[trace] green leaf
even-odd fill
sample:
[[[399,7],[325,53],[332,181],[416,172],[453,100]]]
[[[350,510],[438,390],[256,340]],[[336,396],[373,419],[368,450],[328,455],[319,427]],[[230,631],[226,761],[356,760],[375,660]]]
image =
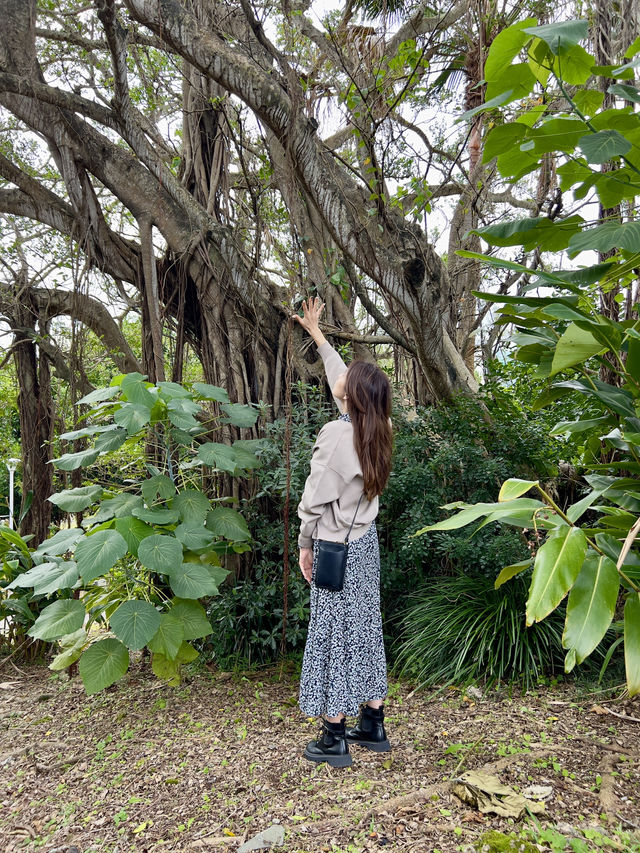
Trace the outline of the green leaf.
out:
[[[566,83],[576,86],[583,86],[592,75],[595,62],[595,58],[591,55],[580,45],[576,45],[559,56],[554,58],[552,62],[552,69],[556,75]]]
[[[75,555],[79,572],[85,583],[89,582],[102,575],[127,553],[127,544],[123,537],[115,530],[102,530],[87,536],[76,545]]]
[[[111,498],[107,498],[102,500],[98,511],[90,520],[92,524],[97,524],[110,519],[129,515],[136,508],[142,506],[142,498],[138,495],[127,493],[121,493]]]
[[[168,499],[174,496],[177,490],[173,481],[165,475],[156,475],[142,482],[141,489],[144,499],[148,505],[153,504],[158,498],[164,500]]]
[[[183,430],[187,430],[200,426],[194,415],[201,411],[201,406],[190,399],[177,398],[169,401],[167,406],[169,419],[174,426]]]
[[[229,403],[229,398],[228,393],[222,388],[206,383],[195,382],[192,387],[197,394],[205,399],[223,403]]]
[[[482,104],[464,112],[455,120],[455,123],[466,121],[476,115],[507,103],[511,99],[512,89],[499,94]]]
[[[133,510],[132,515],[141,520],[151,524],[161,525],[165,525],[177,523],[179,519],[178,513],[171,509],[138,508]]]
[[[139,372],[134,372],[124,376],[121,383],[121,389],[123,394],[127,401],[138,404],[150,409],[154,406],[157,400],[157,396],[148,389],[145,379]]]
[[[148,425],[151,419],[151,409],[141,404],[133,403],[125,403],[114,413],[114,421],[120,426],[126,429],[128,435],[133,435],[140,431],[144,426]]]
[[[74,599],[64,599],[56,601],[42,610],[39,616],[28,632],[29,636],[46,641],[51,641],[78,630],[83,626],[85,615],[85,607],[81,601]]]
[[[205,527],[203,523],[193,522],[180,524],[175,530],[175,536],[182,544],[185,549],[196,550],[207,548],[214,540],[214,534]]]
[[[612,422],[610,416],[606,415],[601,417],[586,419],[582,419],[575,421],[560,421],[550,430],[549,435],[552,436],[570,434],[578,434],[593,429],[599,429]]]
[[[523,32],[536,37],[544,41],[555,55],[560,55],[587,38],[589,24],[588,20],[572,20],[524,28]]]
[[[6,589],[25,588],[33,588],[40,583],[48,582],[51,571],[58,567],[58,562],[46,562],[35,566],[27,571],[22,573],[16,577],[7,585]]]
[[[529,558],[520,562],[503,568],[496,579],[494,584],[494,588],[497,589],[510,579],[518,575],[530,567],[532,562],[532,558]]]
[[[190,662],[197,659],[198,653],[195,648],[186,642],[183,641],[176,657],[176,661],[182,664]]]
[[[62,650],[53,660],[49,665],[49,669],[56,671],[61,671],[77,661],[88,642],[88,636],[83,627],[79,630],[60,638],[59,642]]]
[[[513,147],[519,143],[525,135],[527,130],[525,126],[518,122],[512,122],[507,124],[497,125],[492,128],[487,135],[484,146],[483,155],[483,162],[487,163],[500,154],[513,149]]]
[[[203,462],[203,464],[211,466],[220,471],[231,473],[235,472],[237,465],[237,459],[235,451],[232,447],[216,442],[209,442],[202,445],[198,448],[197,458]]]
[[[94,450],[104,453],[112,451],[120,448],[128,438],[127,430],[113,425],[111,429],[98,436],[94,444]]]
[[[211,505],[208,499],[204,493],[198,490],[192,489],[185,489],[176,495],[173,499],[172,504],[172,508],[178,512],[181,521],[192,523],[200,522],[204,524],[207,515],[211,510]]]
[[[51,460],[53,465],[59,470],[68,471],[76,470],[81,467],[85,467],[90,465],[97,459],[99,452],[91,447],[77,452],[64,454],[60,457]]]
[[[534,512],[545,507],[542,502],[531,499],[520,498],[515,500],[506,501],[502,503],[480,503],[464,508],[455,515],[441,521],[418,530],[413,536],[417,536],[429,531],[459,529],[482,517],[497,512],[496,520],[522,510]]]
[[[640,222],[634,221],[620,223],[616,221],[611,221],[585,230],[572,236],[568,248],[570,257],[573,257],[583,251],[596,251],[605,253],[617,248],[635,252],[640,242]]]
[[[562,639],[563,647],[575,651],[575,660],[579,665],[597,647],[610,625],[614,615],[619,587],[619,578],[615,563],[609,557],[596,554],[593,550],[589,550],[568,597],[566,620]]]
[[[207,514],[206,527],[216,536],[221,537],[233,542],[245,541],[251,538],[245,519],[240,513],[233,509],[228,507],[217,507]]]
[[[65,561],[55,564],[45,564],[51,566],[45,578],[44,576],[33,584],[34,591],[34,595],[48,595],[59,590],[72,588],[78,580],[79,576],[76,561]]]
[[[485,75],[488,79],[492,79],[506,67],[511,65],[512,60],[517,57],[523,47],[530,38],[523,30],[528,26],[532,26],[536,23],[535,18],[527,18],[504,29],[498,33],[491,43],[485,63]]]
[[[179,650],[184,639],[184,628],[180,617],[171,612],[162,614],[157,631],[153,638],[147,644],[149,650],[155,654],[159,654],[171,660],[174,660]]]
[[[236,440],[233,444],[233,449],[236,458],[237,468],[244,470],[252,470],[260,467],[261,463],[259,459],[253,451],[253,447],[260,444],[260,440],[249,440],[251,441]]]
[[[166,381],[157,382],[157,385],[161,397],[167,401],[176,398],[190,398],[191,394],[188,389],[185,388],[178,383]]]
[[[83,653],[79,663],[79,670],[87,695],[91,695],[109,686],[121,678],[127,671],[129,664],[129,653],[126,647],[118,640],[114,638],[108,638],[94,643]]]
[[[547,217],[535,217],[506,222],[477,229],[473,229],[470,233],[478,233],[488,244],[503,246],[521,245],[527,251],[542,245],[546,251],[558,251],[567,247],[572,236],[580,232],[584,224],[582,217],[576,215],[554,223]]]
[[[181,565],[183,558],[183,549],[181,543],[172,535],[166,533],[148,536],[141,541],[138,548],[138,558],[143,565],[154,571],[165,574],[171,572]]]
[[[139,519],[134,517],[116,518],[115,527],[116,531],[123,537],[127,544],[128,550],[134,557],[138,557],[138,550],[140,542],[147,537],[155,533],[155,529]]]
[[[152,604],[146,601],[136,600],[129,600],[122,603],[111,616],[109,623],[111,629],[115,634],[129,649],[138,650],[144,647],[154,636],[158,630],[161,620],[160,614]]]
[[[568,380],[560,382],[554,384],[551,390],[557,390],[568,389],[575,390],[587,396],[593,397],[598,400],[608,409],[625,417],[635,417],[635,409],[632,396],[627,391],[600,381],[593,376],[588,380]]]
[[[551,370],[552,376],[577,364],[582,364],[593,356],[607,351],[608,347],[604,346],[588,331],[577,326],[572,322],[567,328],[556,344]]]
[[[91,405],[111,399],[121,392],[119,386],[108,386],[110,387],[99,388],[82,397],[77,404],[80,405]]]
[[[512,478],[507,480],[503,483],[498,496],[498,501],[501,502],[512,500],[519,497],[527,492],[533,487],[538,485],[538,480],[534,481]]]
[[[485,78],[487,82],[486,91],[487,104],[495,97],[500,97],[508,91],[508,97],[500,103],[502,105],[514,100],[526,97],[536,84],[536,78],[528,62],[509,65],[491,77],[485,73]]]
[[[175,599],[170,614],[179,619],[182,626],[184,639],[189,640],[196,639],[207,636],[212,632],[212,626],[207,617],[204,607],[196,601],[188,599],[187,600]]]
[[[63,554],[73,549],[75,545],[84,535],[83,529],[77,528],[64,528],[60,530],[50,538],[43,541],[33,554],[59,555]]]
[[[609,93],[628,101],[631,101],[636,103],[640,103],[640,92],[635,86],[627,84],[611,84],[607,90]]]
[[[258,410],[252,406],[234,403],[222,404],[221,408],[227,416],[223,421],[238,427],[253,427],[259,416]]]
[[[542,620],[558,606],[573,584],[582,566],[587,548],[586,534],[580,529],[575,527],[561,527],[556,529],[539,549],[535,558],[533,575],[528,597],[526,613],[526,626]]]
[[[630,696],[634,696],[640,692],[640,593],[634,592],[629,595],[625,603],[624,614],[624,641],[627,688]]]
[[[171,686],[175,687],[179,686],[181,682],[180,669],[180,665],[176,660],[171,660],[160,653],[154,653],[152,657],[152,670],[157,677],[166,682]]]
[[[183,563],[177,568],[172,571],[169,577],[170,586],[176,596],[188,599],[195,599],[218,594],[218,585],[213,579],[208,567],[199,563]]]
[[[588,134],[580,138],[579,145],[588,163],[595,164],[602,164],[607,162],[614,157],[628,153],[632,146],[630,142],[616,130],[604,130],[594,133]]]
[[[65,512],[78,512],[87,508],[92,504],[99,500],[103,491],[101,486],[93,485],[69,489],[52,495],[47,499]]]

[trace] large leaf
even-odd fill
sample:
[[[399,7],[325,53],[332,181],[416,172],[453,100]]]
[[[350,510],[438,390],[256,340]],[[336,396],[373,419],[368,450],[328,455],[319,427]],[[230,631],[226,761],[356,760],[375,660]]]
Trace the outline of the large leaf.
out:
[[[42,610],[38,618],[27,633],[32,637],[46,641],[51,641],[78,630],[83,626],[85,615],[85,607],[81,601],[74,599],[65,599],[56,601]]]
[[[212,632],[212,627],[206,615],[206,611],[202,605],[196,601],[192,600],[175,599],[170,614],[179,619],[182,626],[184,639],[189,640],[196,639],[207,636]]]
[[[616,249],[624,249],[635,252],[640,244],[640,222],[636,221],[624,222],[610,221],[582,231],[573,235],[569,242],[569,256],[573,257],[583,251],[597,251],[603,253]]]
[[[115,528],[126,541],[129,553],[136,557],[138,556],[138,549],[141,541],[147,537],[155,533],[155,529],[138,518],[132,517],[126,517],[124,518],[117,518],[115,522]]]
[[[132,403],[136,403],[150,409],[156,404],[157,396],[148,388],[144,378],[138,371],[124,376],[121,383],[121,389],[126,400]]]
[[[174,398],[167,403],[168,416],[171,423],[179,429],[186,430],[199,426],[198,422],[194,416],[201,411],[201,407],[191,399],[179,398]]]
[[[640,693],[640,593],[634,592],[626,599],[624,611],[624,637],[625,659],[627,686],[630,696]]]
[[[202,398],[222,403],[229,403],[229,397],[227,391],[219,387],[206,383],[194,382],[193,387],[194,391]]]
[[[569,659],[570,664],[575,661],[579,664],[597,647],[610,625],[614,615],[619,587],[619,576],[614,562],[608,557],[589,550],[569,595],[567,606],[567,612],[562,641],[564,648],[574,652]],[[570,666],[565,671],[570,671],[574,667]]]
[[[53,459],[52,463],[57,469],[65,471],[72,471],[82,467],[90,466],[98,458],[99,451],[93,448],[89,448],[73,453],[68,453],[64,454],[60,457]]]
[[[218,585],[213,578],[210,569],[205,565],[198,563],[182,563],[182,565],[172,571],[169,577],[170,586],[177,597],[188,599],[195,599],[218,594]]]
[[[126,429],[113,425],[109,431],[106,431],[98,437],[94,443],[94,449],[100,452],[110,452],[120,448],[128,438],[128,434]]]
[[[204,493],[198,490],[192,489],[185,489],[176,495],[172,501],[171,508],[177,511],[182,522],[196,523],[199,522],[204,524],[208,514],[211,510],[211,505],[208,499]]]
[[[529,558],[518,563],[504,567],[499,574],[494,584],[494,588],[497,589],[510,579],[520,574],[531,566],[532,558]]]
[[[491,44],[485,63],[484,71],[488,79],[492,79],[506,67],[510,66],[513,59],[517,57],[525,43],[530,40],[530,36],[522,31],[527,27],[532,26],[536,23],[535,18],[527,18],[504,29],[496,35]]]
[[[589,24],[588,20],[572,20],[524,28],[523,32],[536,37],[544,41],[555,55],[560,55],[587,39]]]
[[[98,500],[102,494],[102,487],[96,485],[69,489],[52,495],[47,499],[65,512],[77,512],[82,511]]]
[[[83,529],[77,528],[64,528],[60,530],[50,538],[42,542],[34,552],[35,554],[60,555],[73,549],[76,543],[85,535]]]
[[[170,612],[162,614],[157,631],[151,640],[147,643],[149,650],[155,654],[159,654],[170,660],[174,660],[178,652],[185,637],[183,623],[179,616],[170,611]]]
[[[592,429],[599,429],[605,425],[611,423],[611,417],[607,415],[596,418],[586,419],[582,419],[575,421],[560,421],[550,430],[549,435],[552,436],[567,434],[574,434],[583,432]]]
[[[503,502],[515,499],[526,493],[533,487],[537,485],[539,481],[524,480],[516,478],[512,478],[507,480],[503,483],[498,496],[498,501]]]
[[[594,355],[605,352],[607,348],[588,331],[579,327],[574,323],[570,323],[556,344],[551,370],[551,376],[574,365],[583,363]]]
[[[254,426],[259,416],[258,410],[254,406],[235,403],[231,404],[222,404],[221,408],[227,416],[226,422],[230,423],[235,426],[242,427],[250,427]]]
[[[552,390],[557,389],[569,389],[578,391],[584,395],[596,398],[607,408],[624,417],[635,417],[636,412],[632,395],[625,390],[603,382],[591,376],[588,380],[570,380],[554,383]]]
[[[147,504],[151,506],[158,498],[165,500],[173,497],[176,493],[176,488],[173,480],[165,475],[160,474],[149,478],[142,483],[141,488],[142,494]]]
[[[198,451],[197,458],[205,464],[227,473],[234,473],[237,466],[237,459],[235,451],[233,448],[218,442],[209,442],[199,446]]]
[[[233,509],[228,507],[217,507],[207,514],[206,527],[216,536],[225,538],[233,542],[238,542],[245,541],[251,538],[245,519],[240,513]]]
[[[80,541],[76,547],[75,555],[79,572],[86,584],[100,576],[110,569],[120,559],[128,552],[127,544],[123,537],[115,530],[100,530]]]
[[[114,638],[108,638],[94,643],[86,650],[80,659],[79,666],[79,672],[84,684],[87,695],[91,695],[109,686],[121,678],[127,671],[129,664],[129,653],[126,647],[118,640]]]
[[[46,577],[44,576],[33,584],[34,591],[34,595],[48,595],[59,590],[72,588],[78,580],[79,575],[76,562],[71,560],[47,565],[51,566]]]
[[[126,429],[128,435],[132,435],[137,433],[151,421],[151,409],[145,405],[134,403],[125,403],[114,413],[114,421],[120,426]]]
[[[171,686],[175,687],[179,686],[181,681],[180,670],[180,663],[173,659],[171,659],[161,653],[156,652],[152,656],[152,670],[157,677],[166,682]]]
[[[55,562],[45,562],[32,568],[27,571],[22,573],[13,579],[6,587],[6,589],[27,588],[33,588],[39,583],[48,580],[50,571],[59,565]]]
[[[77,661],[88,642],[88,635],[84,628],[81,629],[63,637],[59,640],[62,650],[53,660],[49,665],[49,668],[54,671],[61,671]]]
[[[182,563],[183,557],[183,546],[172,534],[154,534],[143,539],[138,546],[138,558],[143,565],[154,571],[165,574],[177,569]]]
[[[177,523],[179,519],[178,512],[172,509],[138,508],[133,510],[132,515],[141,520],[151,524],[164,525]]]
[[[110,387],[98,388],[84,396],[78,401],[77,405],[91,405],[111,399],[121,392],[119,386],[108,386]]]
[[[586,534],[579,528],[573,527],[563,527],[557,529],[538,550],[534,564],[534,569],[526,609],[526,626],[542,620],[558,606],[573,584],[583,564],[587,546]]]
[[[582,217],[576,215],[555,223],[547,217],[535,217],[505,222],[476,229],[471,232],[479,234],[490,245],[505,246],[521,245],[527,251],[542,245],[548,251],[558,251],[567,247],[572,236],[580,232],[584,224]]]
[[[97,513],[91,517],[91,522],[95,524],[115,518],[130,515],[134,508],[142,507],[142,500],[139,495],[128,493],[122,493],[103,500]]]
[[[175,530],[175,536],[182,544],[185,549],[194,550],[198,550],[209,547],[215,538],[214,534],[205,527],[203,523],[193,522],[187,522],[179,525]]]
[[[461,528],[486,515],[496,513],[495,521],[502,517],[508,516],[520,511],[528,511],[532,513],[545,507],[543,503],[534,499],[520,498],[519,499],[502,502],[488,503],[479,503],[472,506],[466,506],[455,515],[441,521],[425,527],[417,531],[414,536],[422,535],[423,533],[435,530],[449,530]]]
[[[580,147],[588,163],[595,164],[602,164],[607,162],[615,156],[623,155],[629,152],[632,146],[631,142],[615,130],[610,129],[588,134],[582,137],[579,142]]]
[[[122,603],[111,616],[109,625],[112,631],[129,649],[138,650],[144,647],[156,633],[159,627],[161,619],[160,615],[154,606],[147,601],[135,600],[130,600]]]

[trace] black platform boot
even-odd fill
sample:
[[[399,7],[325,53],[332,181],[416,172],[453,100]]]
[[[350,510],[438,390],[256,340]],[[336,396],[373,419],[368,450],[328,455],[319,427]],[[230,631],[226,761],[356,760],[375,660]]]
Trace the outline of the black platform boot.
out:
[[[310,742],[304,750],[304,757],[311,761],[318,762],[325,762],[335,767],[345,767],[352,765],[352,759],[349,753],[349,747],[345,735],[345,719],[338,723],[331,723],[323,718],[321,738]]]
[[[361,745],[375,752],[387,752],[391,750],[391,746],[387,738],[384,726],[384,713],[383,706],[376,709],[366,704],[361,707],[360,717],[356,726],[346,731],[346,738],[349,743]]]

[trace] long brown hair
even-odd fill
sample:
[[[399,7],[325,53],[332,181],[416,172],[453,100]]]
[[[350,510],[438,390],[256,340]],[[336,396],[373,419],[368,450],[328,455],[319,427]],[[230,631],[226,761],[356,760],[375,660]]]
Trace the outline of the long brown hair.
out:
[[[391,388],[389,380],[385,373],[373,363],[354,360],[349,366],[346,376],[345,387],[347,398],[347,409],[353,425],[355,449],[363,471],[364,491],[367,500],[371,500],[383,491],[390,474],[393,440],[391,423],[389,419],[391,411]]]

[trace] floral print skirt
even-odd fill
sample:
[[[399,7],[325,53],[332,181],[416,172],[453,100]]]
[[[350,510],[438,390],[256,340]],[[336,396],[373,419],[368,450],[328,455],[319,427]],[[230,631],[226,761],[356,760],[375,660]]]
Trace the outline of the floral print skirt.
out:
[[[349,716],[357,715],[360,704],[369,700],[384,699],[387,691],[386,666],[380,607],[380,560],[376,527],[374,522],[363,536],[350,542],[343,591],[335,592],[318,588],[311,582],[311,614],[301,674],[299,704],[303,713],[309,716],[336,716],[342,712]],[[317,543],[314,543],[313,578],[317,560]]]

